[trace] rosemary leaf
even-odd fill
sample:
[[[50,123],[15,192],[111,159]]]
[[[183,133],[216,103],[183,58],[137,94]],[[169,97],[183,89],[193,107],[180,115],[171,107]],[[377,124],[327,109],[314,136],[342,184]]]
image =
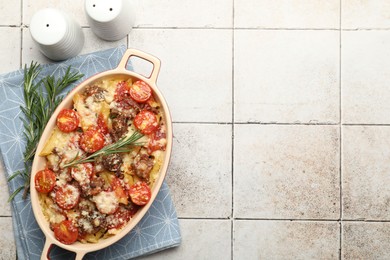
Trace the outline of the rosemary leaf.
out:
[[[103,156],[115,153],[119,153],[128,152],[132,150],[128,147],[138,145],[139,145],[139,143],[134,143],[144,136],[138,132],[134,131],[131,136],[126,136],[120,139],[116,142],[106,146],[99,150],[87,156],[82,157],[77,159],[78,155],[78,154],[69,162],[63,165],[64,168],[70,167],[78,164],[95,161],[96,157]]]
[[[18,171],[12,174],[7,180],[10,181],[18,176],[23,179],[24,185],[16,189],[10,197],[8,201],[11,201],[19,192],[23,190],[23,198],[26,198],[29,190],[30,184],[31,165],[36,152],[36,149],[40,138],[47,123],[55,109],[63,99],[57,96],[70,84],[80,79],[83,75],[78,72],[71,72],[71,66],[68,67],[64,76],[56,81],[55,76],[47,76],[41,80],[37,79],[42,70],[41,66],[36,62],[31,62],[30,66],[24,65],[24,76],[23,93],[25,105],[20,107],[24,117],[20,117],[23,123],[24,132],[23,134],[26,140],[26,145],[23,157],[24,155],[25,169],[22,171]]]

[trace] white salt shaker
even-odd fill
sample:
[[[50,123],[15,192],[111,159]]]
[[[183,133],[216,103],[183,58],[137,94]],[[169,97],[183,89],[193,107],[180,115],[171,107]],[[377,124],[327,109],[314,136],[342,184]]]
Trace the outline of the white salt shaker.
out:
[[[56,61],[68,59],[79,54],[84,44],[84,35],[80,26],[75,20],[63,11],[52,8],[47,8],[38,11],[33,16],[30,22],[30,32],[33,39],[38,46],[41,52],[48,58]]]
[[[131,0],[85,0],[85,12],[90,26],[92,31],[99,37],[105,40],[110,41],[115,41],[124,38],[131,30],[134,24],[134,11],[131,5]]]

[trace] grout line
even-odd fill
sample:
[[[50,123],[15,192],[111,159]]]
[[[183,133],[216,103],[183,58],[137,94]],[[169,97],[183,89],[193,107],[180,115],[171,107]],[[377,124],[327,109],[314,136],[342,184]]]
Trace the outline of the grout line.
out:
[[[232,207],[231,216],[231,259],[233,260],[234,256],[234,159],[235,145],[234,147],[235,141],[235,112],[234,114],[235,108],[235,102],[234,104],[235,96],[235,83],[234,85],[235,79],[235,69],[234,71],[235,65],[235,30],[235,0],[232,0],[232,17],[233,15],[232,24],[232,88],[231,93],[232,95],[231,99],[232,103],[232,119],[231,117],[232,123],[232,129],[231,127],[232,134],[232,138],[231,143],[232,141],[231,160],[231,180],[232,188],[231,193],[232,191],[231,198]]]
[[[294,125],[298,126],[302,125],[315,126],[337,126],[340,124],[338,123],[277,123],[271,122],[267,123],[259,122],[233,122],[235,123],[229,122],[209,122],[191,121],[175,121],[172,123],[179,124],[210,124],[229,125],[233,125],[231,124],[238,125],[286,125]]]
[[[346,222],[353,223],[390,223],[390,219],[388,220],[384,220],[362,219],[342,219],[344,220],[336,219],[306,219],[284,218],[251,218],[237,217],[238,218],[223,217],[178,217],[178,219],[187,220],[201,220],[210,221],[214,220],[237,221],[271,221],[292,222],[330,222],[339,223],[341,224]],[[10,216],[0,216],[1,217],[12,217]]]
[[[364,126],[373,127],[389,127],[390,125],[390,124],[368,124],[358,123],[354,124],[346,123],[297,123],[286,123],[264,122],[233,122],[235,123],[229,122],[210,122],[190,121],[175,121],[172,123],[177,124],[197,124],[228,125],[233,125],[231,124],[238,125],[284,125],[289,126],[287,125],[298,126],[341,126],[360,127]]]
[[[291,218],[293,219],[277,218],[234,218],[234,220],[241,221],[243,220],[248,221],[277,221],[296,222],[334,222],[336,223],[341,221],[337,219],[297,219]]]
[[[23,28],[23,1],[25,0],[21,0],[20,3],[21,12],[20,13],[20,32],[21,36],[20,43],[20,63],[19,68],[22,69],[23,67],[23,40],[24,42],[23,33],[24,29]]]
[[[342,124],[343,120],[342,115],[342,82],[342,38],[342,0],[340,0],[339,13],[339,24],[340,28],[339,37],[339,123],[340,121],[339,128],[339,177],[340,203],[340,211],[339,234],[339,259],[342,259],[342,232],[343,202],[343,188],[342,183],[343,179],[342,168],[342,156],[343,150],[342,143],[343,129]]]
[[[340,124],[338,123],[329,123],[331,122],[325,123],[302,123],[298,122],[294,123],[286,123],[268,122],[234,122],[234,124],[251,124],[268,125],[302,125],[319,126],[325,126],[323,125],[330,126],[337,126]]]
[[[344,123],[346,124],[342,124],[342,126],[360,127],[361,126],[370,126],[368,127],[372,126],[374,127],[376,126],[389,127],[390,125],[390,124],[385,124],[387,123],[381,124],[372,124],[356,123]]]

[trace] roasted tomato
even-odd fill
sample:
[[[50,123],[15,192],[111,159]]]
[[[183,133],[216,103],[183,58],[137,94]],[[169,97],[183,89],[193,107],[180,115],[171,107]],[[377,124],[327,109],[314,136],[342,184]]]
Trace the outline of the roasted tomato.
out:
[[[148,152],[149,154],[157,150],[162,150],[163,152],[166,148],[166,134],[161,131],[161,129],[158,130],[150,134],[149,138],[148,147]]]
[[[123,207],[119,207],[117,211],[113,214],[112,215],[108,215],[106,219],[108,229],[116,228],[120,228],[121,227],[129,221],[132,215],[131,212]]]
[[[116,89],[114,98],[116,101],[120,101],[124,99],[125,97],[129,95],[129,87],[127,83],[123,81],[117,84],[117,88]]]
[[[49,169],[45,169],[37,172],[34,179],[35,185],[36,190],[41,193],[48,193],[53,190],[54,187],[56,183],[56,176],[54,172]]]
[[[101,132],[103,135],[104,133],[104,135],[109,133],[109,130],[105,119],[103,115],[101,114],[99,114],[97,121],[98,128]]]
[[[64,109],[58,114],[56,123],[58,128],[63,132],[67,132],[66,133],[76,130],[79,124],[79,118],[76,111],[72,109]]]
[[[132,98],[136,101],[140,103],[144,103],[144,102],[148,101],[152,94],[152,91],[149,85],[143,81],[139,80],[131,84],[129,92],[131,97]]]
[[[128,205],[128,196],[126,192],[122,187],[120,182],[118,178],[114,176],[111,181],[111,185],[112,189],[115,193],[116,197],[118,198],[118,202],[126,205],[127,203]]]
[[[156,115],[152,112],[148,110],[143,110],[139,113],[138,113],[134,119],[134,124],[137,129],[141,131],[142,134],[150,134],[155,131],[156,131],[158,127],[158,123]]]
[[[151,191],[148,185],[144,182],[137,182],[130,187],[129,192],[129,193],[131,200],[134,204],[142,206],[147,204],[150,201],[151,197]]]
[[[55,198],[57,205],[63,209],[64,209],[68,210],[73,208],[78,204],[80,196],[80,190],[76,187],[72,185],[68,184],[63,185],[65,186],[59,186],[55,194]]]
[[[65,220],[60,223],[54,226],[54,235],[58,241],[59,241],[64,244],[72,244],[77,241],[78,236],[78,232],[77,228],[73,225],[71,221],[67,220]]]
[[[80,141],[80,145],[83,150],[88,153],[93,153],[99,150],[104,147],[105,139],[103,134],[99,131],[93,128],[86,130],[82,136]]]
[[[88,182],[87,180],[92,178],[94,169],[92,164],[90,163],[82,163],[84,164],[79,164],[74,167],[72,167],[71,172],[71,176],[82,185],[83,183]]]

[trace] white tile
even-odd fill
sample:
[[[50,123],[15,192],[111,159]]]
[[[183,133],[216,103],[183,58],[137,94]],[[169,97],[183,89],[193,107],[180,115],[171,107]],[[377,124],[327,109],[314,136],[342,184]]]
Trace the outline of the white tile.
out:
[[[82,49],[80,54],[84,54],[101,50],[117,47],[121,45],[123,45],[127,46],[127,37],[124,38],[117,41],[106,41],[99,38],[93,33],[91,29],[87,28],[84,28],[83,31],[85,37],[85,41],[83,49]]]
[[[351,127],[344,127],[342,141],[343,160],[342,164],[343,188],[343,219],[361,219],[390,220],[390,192],[388,185],[390,182],[390,167],[389,163],[390,153],[390,128],[386,127],[370,127],[355,126]]]
[[[54,61],[52,61],[43,55],[39,50],[38,45],[36,45],[31,36],[30,32],[28,28],[23,28],[23,37],[22,60],[23,67],[25,63],[26,64],[28,65],[33,61],[42,64],[52,63]]]
[[[174,122],[231,122],[232,114],[231,104],[232,100],[232,30],[220,30],[210,29],[206,30],[192,29],[161,30],[149,29],[136,29],[131,32],[129,38],[129,47],[142,50],[158,57],[162,60],[161,70],[157,84],[164,94],[169,104]]]
[[[339,245],[340,237],[339,224],[336,222],[307,222],[268,221],[256,220],[244,221],[236,220],[234,223],[234,234],[233,257],[235,260],[258,259],[338,259],[339,253]]]
[[[12,221],[11,217],[1,217],[0,220],[0,249],[1,247],[0,254],[0,259],[16,259],[16,249],[13,231]]]
[[[251,121],[289,123],[297,122],[310,123],[337,123],[339,119],[339,32],[335,31],[270,30],[236,30],[235,35],[234,80],[235,92],[235,122],[246,122]]]
[[[368,1],[356,0],[342,0],[342,10],[341,25],[343,29],[371,28],[390,28],[390,2],[387,0],[372,0]]]
[[[79,54],[80,55],[101,50],[116,47],[123,45],[127,46],[127,37],[120,40],[112,42],[110,41],[105,41],[99,38],[94,34],[90,28],[83,28],[83,32],[84,34],[85,40],[83,48]],[[31,35],[28,28],[23,29],[23,45],[22,60],[23,64],[29,64],[33,60],[39,62],[40,64],[53,63],[53,61],[47,58],[40,52],[38,47],[32,39]]]
[[[164,259],[176,260],[187,259],[199,259],[197,260],[205,259],[231,259],[231,220],[208,220],[182,219],[179,220],[182,236],[182,244],[176,248],[167,250],[145,257],[138,258],[141,260]]]
[[[235,0],[234,3],[235,25],[236,28],[339,28],[340,14],[340,0],[329,0],[325,1],[321,0],[241,0]]]
[[[179,217],[226,218],[231,215],[231,199],[232,195],[231,170],[231,125],[185,124],[174,124],[174,131],[173,152],[170,165],[166,179],[170,187],[174,203]]]
[[[132,2],[135,10],[135,26],[142,27],[176,27],[180,28],[193,27],[224,28],[232,26],[233,12],[233,0],[216,0],[212,1],[206,0],[191,1],[173,0],[164,1],[142,0],[136,0]]]
[[[23,24],[29,25],[32,17],[36,12],[42,9],[47,8],[55,8],[64,11],[78,22],[80,26],[89,26],[84,12],[84,1],[64,0],[60,1],[56,0],[54,1],[40,0],[36,0],[32,1],[24,0],[23,3]]]
[[[343,222],[342,243],[342,259],[348,260],[363,259],[390,259],[390,223],[386,222],[379,223],[369,222]]]
[[[7,201],[9,197],[10,196],[6,178],[5,168],[4,168],[2,160],[0,155],[0,216],[11,216],[11,210],[10,203],[7,202]]]
[[[0,74],[16,70],[20,68],[20,60],[21,38],[21,28],[1,27],[0,30],[0,35],[6,35],[6,40],[0,41],[0,56],[2,60],[0,63]]]
[[[235,125],[234,146],[234,216],[241,218],[305,219],[339,219],[339,131],[337,126],[316,126],[254,125]]]
[[[386,124],[390,123],[390,119],[389,115],[390,111],[390,89],[388,83],[390,80],[390,74],[388,69],[390,65],[390,31],[342,31],[342,51],[341,64],[342,80],[341,84],[342,94],[342,119],[344,123]]]
[[[0,0],[0,25],[20,25],[21,23],[21,8],[22,10],[21,4],[21,0],[11,0],[13,1],[5,0]]]

